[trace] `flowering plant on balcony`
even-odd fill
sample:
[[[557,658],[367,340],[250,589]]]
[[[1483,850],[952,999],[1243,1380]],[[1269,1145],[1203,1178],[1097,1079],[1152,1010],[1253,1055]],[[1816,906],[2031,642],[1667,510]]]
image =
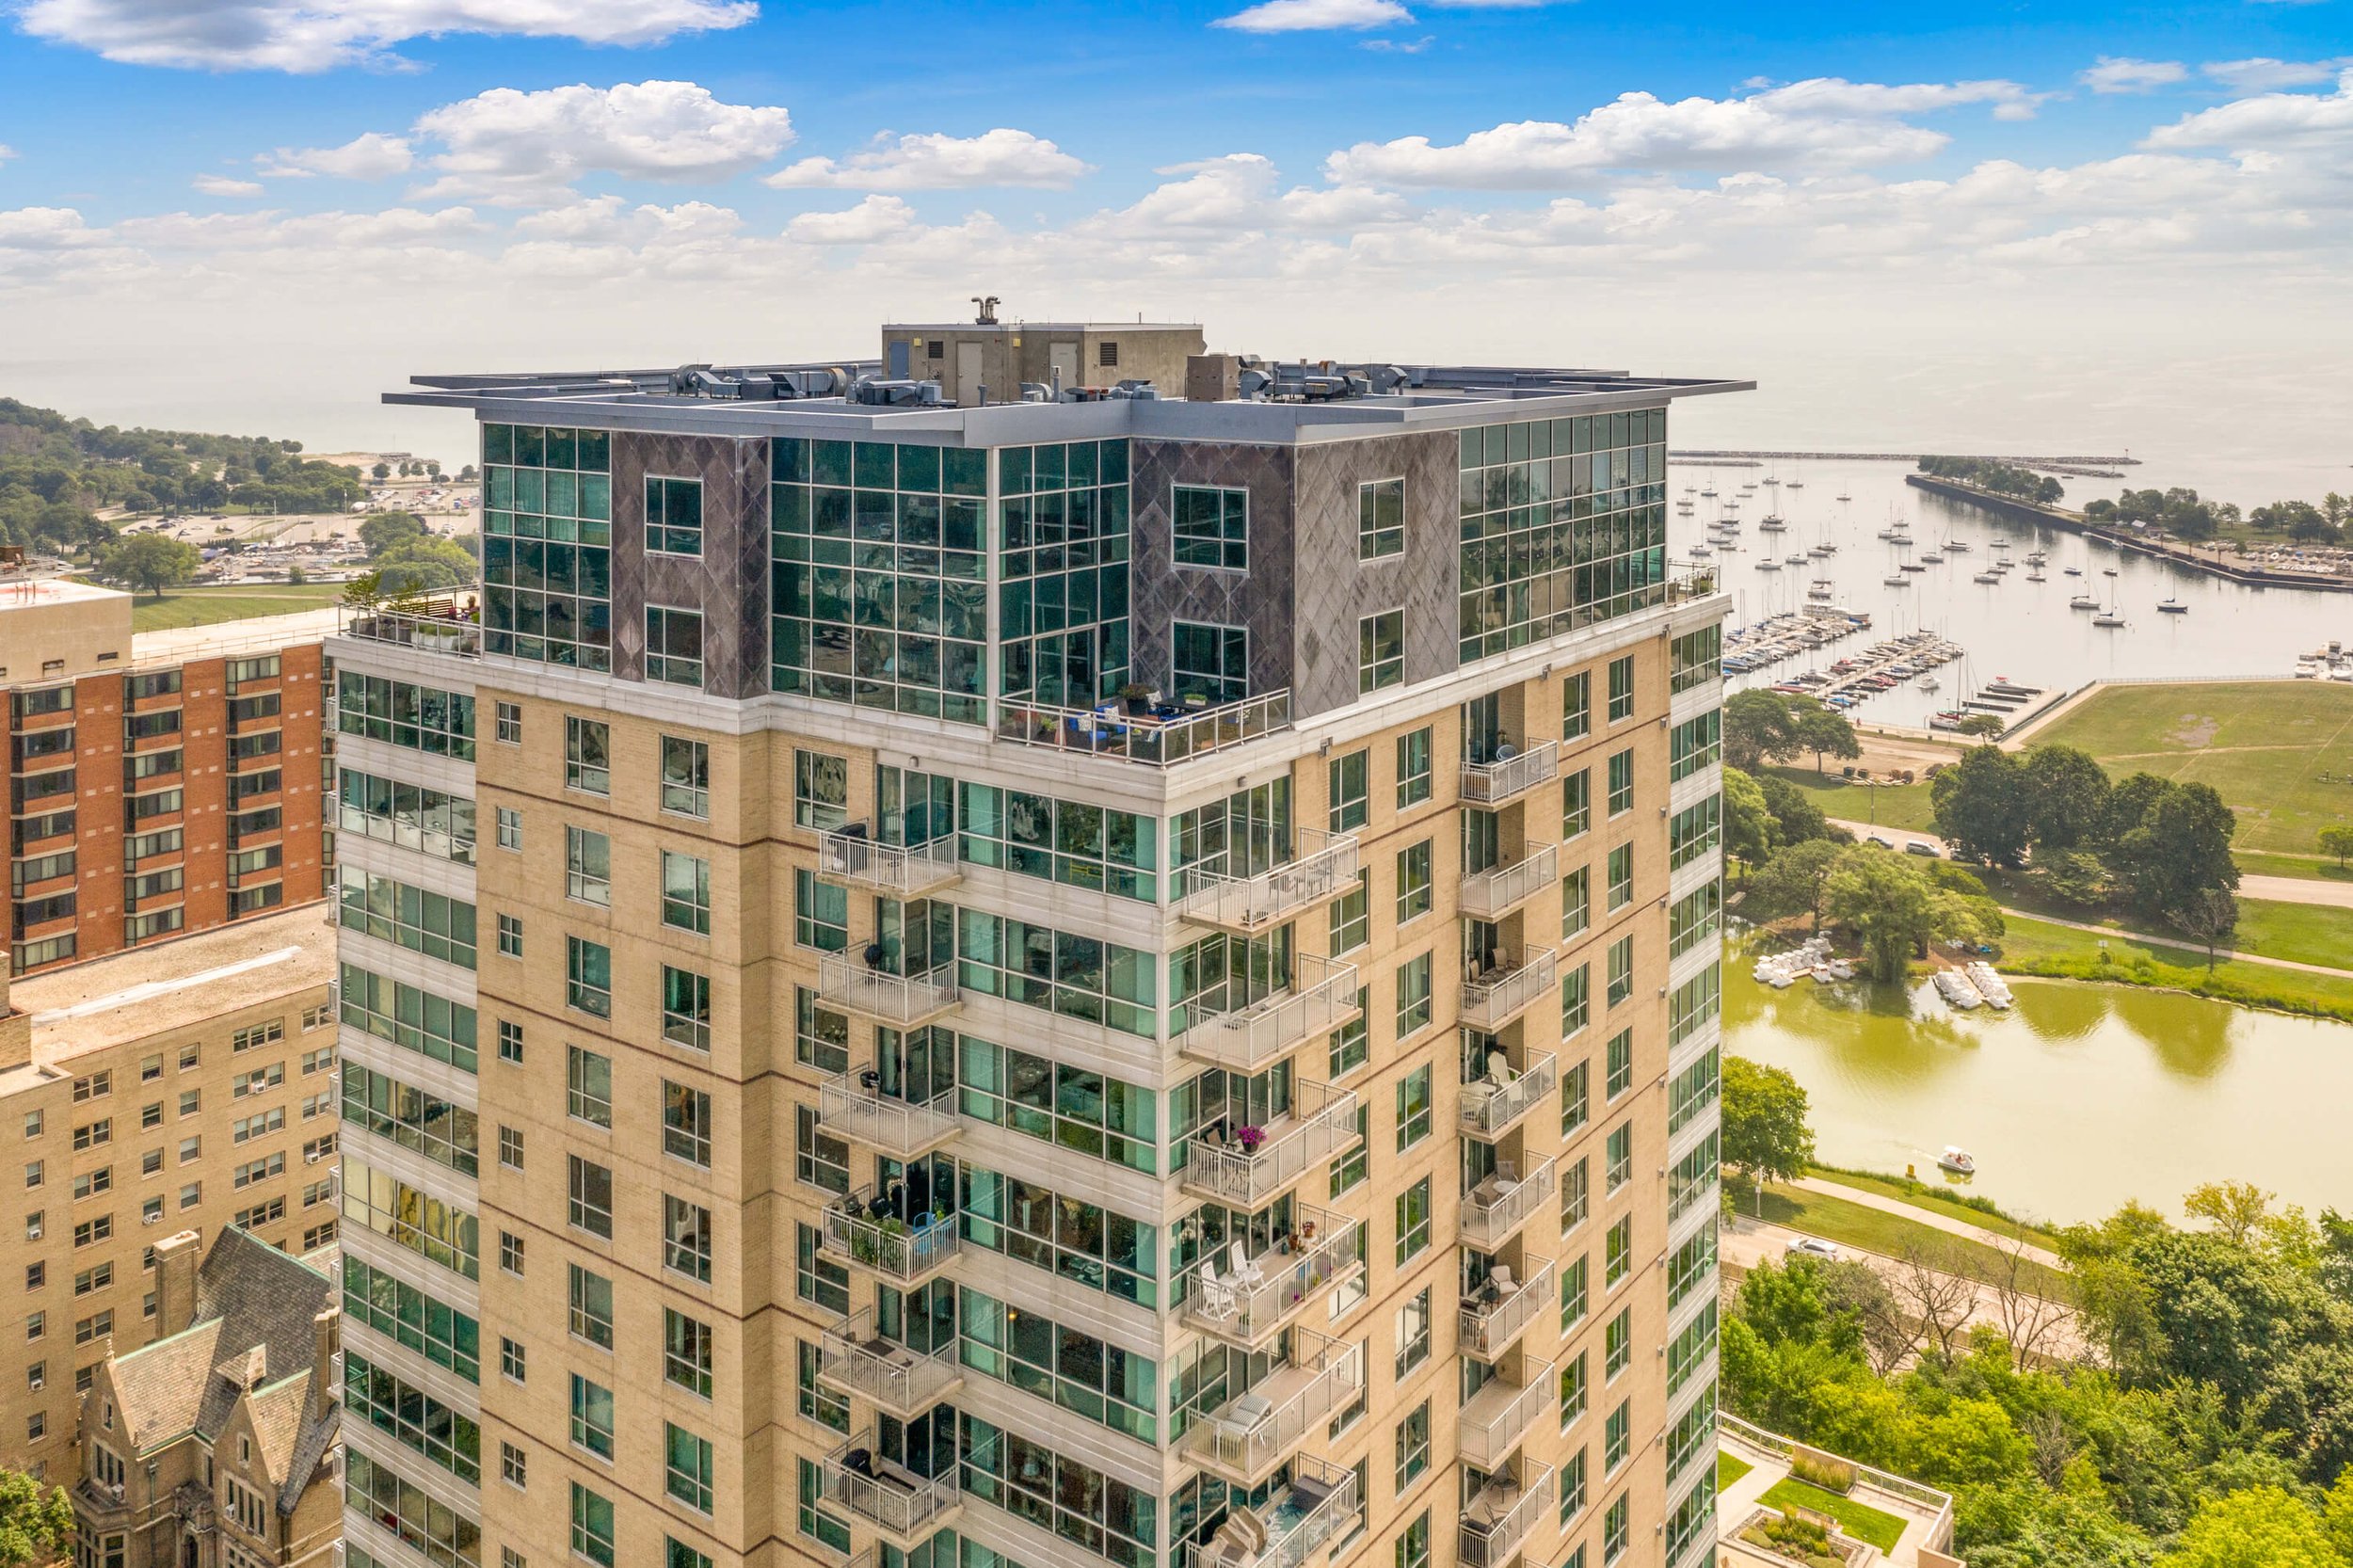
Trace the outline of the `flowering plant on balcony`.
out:
[[[1264,1128],[1253,1124],[1237,1128],[1235,1137],[1245,1153],[1255,1153],[1267,1137]]]

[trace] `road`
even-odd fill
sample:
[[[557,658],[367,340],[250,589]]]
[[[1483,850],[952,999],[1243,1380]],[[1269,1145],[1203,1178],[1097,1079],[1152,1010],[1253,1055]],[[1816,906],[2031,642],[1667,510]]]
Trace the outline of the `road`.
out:
[[[2353,883],[2242,873],[2238,892],[2242,898],[2338,908],[2353,908]],[[1875,835],[1892,841],[1898,849],[1914,840],[1931,843],[1949,857],[1952,846],[1929,832],[1898,829],[1844,819],[1830,819],[1833,824],[1849,830],[1860,840]],[[2152,938],[2178,946],[2187,945],[2182,937]],[[2252,961],[2263,962],[2259,955],[2240,954]],[[2313,966],[2288,965],[2293,968],[2309,968]]]
[[[1720,1233],[1719,1253],[1721,1263],[1743,1272],[1767,1259],[1779,1263],[1785,1257],[1788,1241],[1800,1233],[1785,1227],[1741,1217],[1725,1225]],[[2090,1348],[2071,1310],[2066,1318],[2041,1337],[2039,1353],[2045,1359],[2062,1361],[2090,1359]],[[2009,1332],[1998,1293],[1990,1286],[1964,1280],[1973,1296],[1968,1326],[1983,1325]],[[1886,1278],[1899,1304],[1908,1298],[1904,1286],[1905,1265],[1896,1259],[1840,1244],[1839,1256],[1864,1262]],[[1838,1196],[1851,1196],[1849,1190],[1833,1188]],[[1906,1208],[1907,1217],[1918,1217],[1920,1211]]]

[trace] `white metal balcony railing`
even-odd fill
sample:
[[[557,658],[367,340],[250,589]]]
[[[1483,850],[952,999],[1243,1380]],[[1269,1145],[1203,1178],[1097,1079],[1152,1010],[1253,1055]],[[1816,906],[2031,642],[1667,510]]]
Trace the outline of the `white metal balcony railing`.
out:
[[[1554,1264],[1547,1259],[1529,1279],[1505,1286],[1491,1274],[1492,1295],[1484,1299],[1465,1302],[1458,1310],[1458,1339],[1463,1352],[1486,1361],[1498,1358],[1549,1304],[1554,1279]]]
[[[1459,1113],[1463,1131],[1490,1142],[1502,1134],[1531,1108],[1548,1099],[1558,1084],[1557,1059],[1551,1052],[1534,1052],[1526,1070],[1499,1081],[1493,1067],[1486,1077],[1461,1085]]]
[[[1483,1251],[1491,1251],[1509,1239],[1555,1191],[1555,1162],[1548,1157],[1524,1176],[1517,1176],[1509,1162],[1498,1160],[1495,1172],[1475,1185],[1462,1199],[1460,1231],[1464,1241]]]
[[[826,1500],[903,1543],[941,1527],[954,1514],[961,1502],[957,1465],[952,1463],[946,1471],[931,1478],[917,1475],[877,1453],[872,1429],[863,1430],[825,1456],[822,1467]]]
[[[1242,1255],[1238,1241],[1215,1257],[1202,1259],[1186,1300],[1183,1316],[1192,1326],[1232,1342],[1255,1347],[1277,1330],[1324,1288],[1361,1266],[1360,1223],[1304,1203],[1294,1204],[1296,1230],[1288,1252],[1273,1246],[1253,1258]]]
[[[822,1335],[820,1381],[862,1397],[900,1418],[909,1418],[958,1389],[963,1384],[956,1339],[952,1335],[941,1348],[925,1353],[877,1333],[873,1309],[868,1306]]]
[[[1497,746],[1496,759],[1484,763],[1463,762],[1461,769],[1460,794],[1465,802],[1490,806],[1504,803],[1553,778],[1557,773],[1558,743],[1545,741],[1522,752],[1506,744]]]
[[[1215,707],[1176,712],[1169,716],[1130,714],[1110,703],[1095,709],[1072,709],[1048,704],[1002,700],[997,704],[996,738],[1016,744],[1112,757],[1148,766],[1168,767],[1288,729],[1291,722],[1291,694],[1288,688]]]
[[[1236,1506],[1209,1541],[1186,1544],[1183,1568],[1301,1568],[1344,1522],[1364,1507],[1353,1471],[1312,1456],[1299,1455],[1292,1460],[1290,1487],[1272,1498],[1265,1512]]]
[[[1303,1342],[1297,1360],[1275,1369],[1254,1388],[1193,1420],[1183,1440],[1186,1457],[1243,1487],[1252,1487],[1272,1472],[1336,1411],[1364,1391],[1366,1348],[1299,1329],[1294,1336]]]
[[[1465,977],[1457,1017],[1462,1026],[1494,1033],[1549,991],[1555,978],[1557,953],[1549,947],[1530,947],[1519,950],[1500,949],[1478,973]]]
[[[824,1131],[904,1159],[927,1151],[952,1137],[958,1129],[955,1091],[952,1087],[920,1104],[880,1093],[873,1068],[847,1070],[819,1088],[818,1125]]]
[[[1516,1382],[1498,1376],[1490,1378],[1463,1408],[1458,1420],[1458,1447],[1463,1461],[1482,1470],[1497,1470],[1515,1448],[1541,1414],[1551,1407],[1558,1395],[1551,1386],[1555,1364],[1549,1360],[1526,1368]]]
[[[1458,1533],[1457,1561],[1461,1568],[1502,1568],[1516,1553],[1547,1503],[1553,1468],[1521,1458],[1518,1474],[1506,1471],[1493,1476],[1464,1509]]]
[[[872,1189],[861,1189],[824,1209],[824,1240],[825,1251],[901,1285],[916,1283],[952,1260],[960,1250],[960,1232],[954,1214],[927,1213],[911,1222],[889,1213],[874,1214]]]
[[[819,998],[830,1005],[907,1029],[955,1008],[959,1000],[954,963],[945,962],[913,974],[902,975],[866,964],[858,955],[842,952],[825,954],[820,961]]]
[[[1295,1089],[1291,1111],[1262,1129],[1254,1146],[1230,1134],[1223,1144],[1212,1144],[1196,1136],[1191,1144],[1180,1186],[1189,1193],[1243,1208],[1257,1208],[1285,1188],[1321,1167],[1333,1153],[1357,1142],[1357,1093],[1317,1082],[1304,1082]]]
[[[1225,998],[1242,994],[1245,983],[1231,979],[1190,1000],[1194,1018],[1178,1039],[1181,1051],[1215,1065],[1254,1073],[1307,1040],[1332,1032],[1357,1011],[1357,970],[1353,965],[1300,953],[1293,958],[1292,985],[1226,1011]]]
[[[1294,829],[1293,859],[1283,865],[1247,876],[1226,874],[1218,864],[1225,856],[1185,867],[1183,873],[1192,886],[1176,906],[1182,917],[1222,929],[1246,933],[1262,931],[1305,909],[1337,897],[1354,887],[1359,870],[1358,841],[1355,836],[1303,827]]]
[[[1539,845],[1512,865],[1494,867],[1464,877],[1457,894],[1462,914],[1485,920],[1498,919],[1558,880],[1558,847],[1550,844]]]
[[[916,898],[960,880],[962,873],[955,836],[950,834],[917,846],[894,845],[871,838],[867,824],[861,823],[822,833],[817,869],[821,879],[855,884],[904,899]]]

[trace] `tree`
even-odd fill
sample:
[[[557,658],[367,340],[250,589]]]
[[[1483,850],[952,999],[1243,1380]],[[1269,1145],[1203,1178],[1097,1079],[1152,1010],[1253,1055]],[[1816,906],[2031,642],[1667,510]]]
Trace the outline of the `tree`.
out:
[[[359,538],[371,559],[380,556],[395,546],[425,536],[425,529],[418,518],[408,511],[393,510],[370,514],[359,525]]]
[[[1763,1184],[1769,1180],[1790,1180],[1802,1174],[1815,1157],[1815,1140],[1806,1121],[1808,1103],[1804,1090],[1785,1069],[1759,1064],[1740,1056],[1725,1055],[1722,1060],[1721,1127],[1720,1144],[1721,1164],[1740,1171],[1755,1189],[1760,1215]]]
[[[424,468],[428,476],[438,479],[441,476],[442,465],[439,459],[425,459]]]
[[[1811,932],[1819,932],[1830,876],[1846,852],[1846,847],[1827,840],[1815,840],[1785,845],[1746,882],[1743,913],[1748,918],[1768,920],[1802,912],[1809,917]]]
[[[1723,770],[1723,831],[1726,853],[1751,867],[1762,862],[1775,846],[1775,825],[1757,778],[1729,764]]]
[[[164,589],[189,582],[202,559],[198,549],[159,533],[146,533],[131,536],[104,551],[100,557],[100,569],[108,576],[130,584],[135,590],[144,588],[160,598]]]
[[[475,560],[464,545],[453,540],[417,535],[388,550],[373,562],[389,595],[399,596],[471,584],[478,578]]]
[[[2105,770],[2087,752],[2064,745],[2045,744],[2032,747],[2024,756],[2025,780],[2028,794],[2028,833],[2039,861],[2045,851],[2073,850],[2095,841],[2113,791]]]
[[[289,566],[287,579],[290,585],[300,585],[308,583],[308,575],[297,562]]]
[[[2030,815],[2025,766],[2014,754],[1991,746],[1980,746],[1964,752],[1958,762],[1940,771],[1930,785],[1935,824],[1940,835],[1952,844],[1956,856],[1997,866],[2017,866],[2026,847]]]
[[[2216,965],[2220,945],[2233,932],[2239,913],[2237,899],[2230,889],[2217,886],[2188,889],[2180,904],[2165,909],[2165,918],[2178,929],[2201,944],[2206,950],[2210,973]]]
[[[1859,938],[1874,977],[1882,981],[1901,980],[1913,956],[1932,940],[1977,940],[1999,933],[2001,917],[1989,900],[1973,898],[1940,888],[1909,858],[1881,849],[1861,847],[1847,851],[1830,875],[1826,890],[1826,914]]]
[[[1852,723],[1842,713],[1812,698],[1794,700],[1791,707],[1792,739],[1797,748],[1816,755],[1818,776],[1824,773],[1824,760],[1827,755],[1836,755],[1843,760],[1853,760],[1863,755]]]
[[[1979,739],[1988,743],[1999,738],[2007,730],[2007,722],[2000,714],[1980,712],[1968,714],[1960,720],[1956,727],[1956,732]]]
[[[2337,1552],[2319,1515],[2303,1500],[2282,1488],[2265,1485],[2212,1496],[2202,1500],[2173,1549],[2155,1558],[2152,1568],[2344,1568],[2347,1560]]]
[[[2349,857],[2353,857],[2353,825],[2332,824],[2319,830],[2318,846],[2323,854],[2335,856],[2341,868],[2345,867]]]
[[[1753,773],[1768,760],[1796,754],[1795,726],[1788,699],[1784,695],[1758,687],[1735,694],[1724,705],[1721,724],[1723,755],[1727,764]]]
[[[2196,897],[2209,888],[2234,891],[2240,876],[2230,850],[2236,817],[2212,786],[2201,783],[2161,782],[2139,822],[2121,834],[2105,857],[2134,904],[2161,918],[2170,919],[2174,911],[2191,911]]]
[[[75,1516],[63,1488],[43,1489],[31,1476],[13,1469],[0,1469],[0,1568],[24,1568],[59,1560],[68,1554],[72,1541]]]
[[[2106,868],[2097,856],[2081,850],[2061,850],[2045,853],[2038,849],[2032,868],[2035,880],[2054,901],[2077,908],[2093,908],[2105,903],[2113,889]]]
[[[1826,815],[1808,793],[1784,778],[1767,773],[1756,779],[1774,824],[1775,843],[1784,845],[1817,840],[1844,838],[1843,832],[1831,828]]]
[[[392,468],[388,462],[380,460],[374,464],[370,472],[373,477],[379,482],[386,480],[392,475]]]

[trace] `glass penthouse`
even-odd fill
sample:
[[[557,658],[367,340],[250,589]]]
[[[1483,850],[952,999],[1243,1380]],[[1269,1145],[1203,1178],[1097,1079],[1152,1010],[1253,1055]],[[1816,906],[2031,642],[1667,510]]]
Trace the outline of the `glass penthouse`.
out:
[[[346,836],[340,866],[343,1051],[387,1112],[344,1124],[348,1554],[358,1568],[840,1568],[1687,1567],[1714,1544],[1721,616],[1713,580],[1667,562],[1663,458],[1672,400],[1747,386],[1586,370],[1273,363],[1205,353],[1197,328],[983,321],[885,328],[877,359],[840,365],[424,378],[391,400],[472,410],[486,479],[480,599],[354,614],[332,647],[340,765],[472,812],[484,841],[463,858],[431,835]]]

